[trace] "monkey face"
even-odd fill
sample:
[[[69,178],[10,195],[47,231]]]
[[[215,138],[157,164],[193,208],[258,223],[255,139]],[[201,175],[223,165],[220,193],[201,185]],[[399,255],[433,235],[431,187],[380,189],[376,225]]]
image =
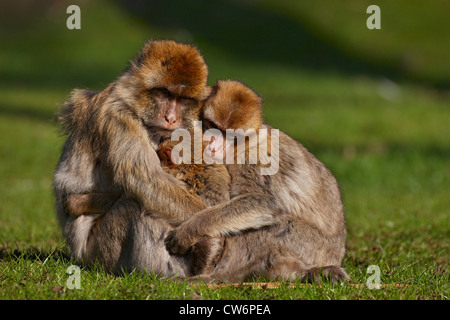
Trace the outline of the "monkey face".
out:
[[[198,100],[204,100],[210,92],[206,84],[207,82],[208,68],[203,58],[198,50],[193,46],[172,41],[151,41],[146,43],[142,50],[132,63],[136,75],[141,78],[147,88],[165,88],[172,93],[181,96],[189,97]]]
[[[228,147],[232,147],[227,144],[224,137],[225,137],[224,132],[217,129],[210,129],[205,133],[207,144],[204,149],[208,157],[212,160],[219,161],[223,161],[227,146]]]
[[[131,63],[126,81],[127,86],[132,83],[135,88],[135,101],[129,103],[134,109],[136,115],[142,120],[143,124],[153,132],[158,132],[165,138],[169,137],[173,130],[180,128],[191,129],[194,120],[198,120],[201,104],[211,91],[207,85],[207,76],[208,72],[207,65],[197,49],[193,46],[169,41],[149,41]]]
[[[256,131],[262,126],[262,100],[255,92],[240,82],[236,81],[218,81],[216,85],[212,88],[210,95],[204,104],[202,118],[203,116],[203,128],[210,142],[206,149],[213,159],[219,161],[224,158],[227,149],[234,147],[235,143],[236,133],[240,134],[239,129],[246,133],[251,129]],[[234,133],[228,137],[227,130],[232,129]],[[246,141],[241,139],[237,141]]]
[[[262,100],[255,92],[240,82],[236,81],[218,81],[216,85],[212,88],[210,97],[205,102],[203,110],[203,118],[208,122],[217,128],[223,131],[227,129],[242,129],[244,130],[253,129],[257,130],[262,124]]]
[[[192,127],[193,121],[198,120],[198,118],[201,106],[200,102],[193,98],[180,95],[174,90],[170,90],[163,87],[151,89],[148,94],[151,101],[152,108],[151,117],[146,118],[146,125],[158,130],[164,135],[170,135],[175,130],[181,128],[189,129]]]

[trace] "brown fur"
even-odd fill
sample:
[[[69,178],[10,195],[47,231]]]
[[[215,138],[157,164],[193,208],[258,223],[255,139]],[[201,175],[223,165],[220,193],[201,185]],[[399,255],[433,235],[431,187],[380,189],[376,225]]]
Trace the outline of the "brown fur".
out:
[[[56,209],[63,234],[73,257],[88,264],[98,260],[107,271],[118,272],[135,268],[165,275],[190,275],[191,256],[173,256],[168,254],[163,245],[163,239],[172,228],[171,224],[178,224],[206,206],[200,198],[189,191],[185,184],[162,170],[155,150],[160,142],[170,136],[171,132],[178,128],[191,128],[194,120],[198,119],[202,101],[211,91],[206,85],[207,68],[202,57],[194,47],[169,41],[149,41],[122,75],[102,91],[75,90],[59,112],[58,117],[67,139],[54,178],[54,191],[56,198]],[[112,205],[107,214],[100,215],[88,213],[77,216],[70,216],[64,203],[73,194],[85,194],[89,193],[114,193],[121,194],[120,198]]]
[[[194,156],[193,147],[192,145],[191,158],[191,164],[186,164],[182,163],[177,165],[173,163],[170,157],[172,148],[179,143],[170,140],[166,140],[160,144],[157,150],[158,155],[161,161],[162,167],[165,171],[187,184],[189,190],[199,196],[207,206],[213,206],[226,201],[230,200],[230,185],[231,183],[230,176],[224,165],[216,164],[208,165],[202,162],[198,164],[194,163]],[[205,143],[203,146],[202,152],[204,151]]]
[[[262,176],[260,172],[261,164],[226,165],[231,177],[231,200],[203,210],[197,214],[192,213],[205,206],[181,182],[160,170],[155,150],[159,142],[165,139],[176,126],[188,127],[197,114],[197,107],[176,111],[184,117],[166,130],[160,125],[171,106],[164,102],[173,95],[196,101],[206,96],[209,91],[203,81],[198,81],[200,67],[189,69],[184,62],[190,55],[172,42],[157,45],[147,44],[125,73],[102,92],[76,91],[60,112],[62,123],[69,135],[56,173],[54,186],[61,226],[74,256],[84,261],[99,260],[108,271],[135,268],[167,275],[188,276],[192,255],[170,255],[160,247],[166,237],[166,245],[174,253],[185,253],[197,243],[201,247],[204,240],[226,238],[222,253],[218,258],[212,271],[201,275],[201,279],[214,280],[240,281],[252,275],[263,275],[270,278],[305,279],[322,274],[334,279],[347,279],[345,272],[340,266],[345,250],[345,223],[342,203],[337,183],[331,173],[299,143],[280,132],[280,169],[274,176]],[[230,128],[230,124],[243,129],[258,126],[271,129],[261,121],[261,104],[258,96],[241,84],[220,84],[205,108],[204,116],[222,129]],[[64,209],[64,199],[72,193],[118,192],[123,194],[105,215],[86,214],[76,218],[70,217]],[[189,219],[171,232],[169,221],[177,223]],[[243,115],[237,116],[243,109],[252,115],[247,118]],[[163,58],[179,51],[173,59],[169,61]],[[187,64],[196,65],[201,59],[200,55],[194,55],[199,59]],[[191,72],[194,77],[189,81],[185,79]],[[170,90],[169,97],[160,87]],[[160,46],[166,46],[171,49],[162,50]],[[149,213],[144,215],[143,208]]]
[[[198,164],[194,164],[194,153],[192,149],[191,164],[174,164],[171,158],[171,152],[174,146],[178,143],[167,139],[158,146],[157,153],[160,159],[163,170],[167,172],[187,184],[188,190],[202,199],[206,205],[211,206],[219,204],[230,200],[230,176],[224,165],[212,164],[214,165]],[[110,208],[119,198],[121,194],[105,193],[89,193],[87,194],[72,194],[67,197],[66,204],[66,210],[70,215],[75,217],[86,214],[106,214]],[[195,275],[212,271],[215,264],[222,251],[224,239],[212,239],[206,236],[193,246],[191,252],[192,259],[191,274]]]
[[[230,185],[231,183],[230,176],[224,165],[215,164],[207,165],[203,163],[195,164],[194,160],[193,143],[191,150],[191,164],[174,164],[171,159],[171,149],[179,142],[174,142],[170,140],[166,140],[159,145],[157,152],[164,170],[187,184],[190,191],[197,195],[209,206],[213,206],[230,200]],[[212,272],[223,250],[224,238],[216,238],[204,237],[193,245],[190,251],[192,258],[191,274],[196,275]],[[201,152],[204,152],[204,144]]]
[[[121,193],[102,193],[96,192],[98,193],[73,194],[69,194],[66,199],[64,203],[64,210],[73,217],[76,217],[87,214],[103,214],[109,211],[109,210],[117,201],[121,197]]]
[[[258,130],[263,123],[261,110],[262,104],[262,99],[249,88],[243,85],[237,91],[235,86],[240,83],[236,81],[218,81],[216,85],[212,88],[212,92],[206,103],[203,113],[203,117],[207,120],[213,118],[218,120],[214,122],[221,130],[242,128],[243,130],[252,129]]]
[[[170,234],[166,240],[169,249],[177,253],[189,252],[195,257],[191,274],[202,273],[190,280],[223,281],[241,281],[253,275],[262,275],[272,279],[280,278],[289,280],[320,281],[321,279],[340,280],[349,278],[340,266],[344,254],[345,234],[345,226],[342,204],[336,182],[329,171],[297,142],[281,133],[280,138],[280,172],[273,176],[260,176],[259,169],[260,165],[226,165],[232,177],[232,200],[228,203],[223,203],[199,213]],[[223,128],[230,128],[228,120],[233,119],[235,128],[241,127],[251,128],[247,123],[237,123],[236,113],[256,128],[271,128],[261,122],[261,103],[258,111],[253,106],[237,105],[233,97],[237,96],[253,95],[239,101],[258,101],[259,97],[239,82],[228,81],[217,84],[212,95],[205,104],[205,113],[210,121]],[[205,187],[202,176],[205,176],[203,165],[173,166],[160,152],[172,142],[164,142],[158,149],[164,168],[182,180],[189,181],[192,190],[201,196],[201,189]],[[216,114],[214,109],[220,105],[221,112]],[[231,102],[232,107],[227,112],[226,107]],[[180,245],[180,238],[188,243]],[[249,111],[250,115],[242,115],[245,110]],[[220,194],[220,189],[214,194]]]
[[[206,209],[195,215],[170,233],[166,241],[168,249],[174,253],[183,253],[200,239],[206,236],[215,238],[226,237],[225,247],[219,260],[211,273],[201,275],[192,279],[200,278],[207,281],[241,281],[253,275],[265,276],[271,279],[318,279],[320,274],[333,280],[349,278],[340,266],[344,255],[346,234],[343,207],[337,182],[328,169],[299,143],[280,131],[279,140],[279,171],[273,175],[260,175],[261,164],[226,164],[231,177],[231,201]],[[211,98],[206,101],[204,113],[206,118],[220,128],[249,128],[253,126],[257,128],[272,129],[261,121],[262,104],[258,96],[241,83],[233,81],[218,82]]]
[[[162,87],[166,88],[170,91],[174,90],[177,95],[203,100],[209,95],[209,88],[205,86],[208,72],[207,67],[203,59],[194,47],[186,45],[182,46],[174,41],[154,41],[147,43],[140,53],[132,62],[133,67],[136,71],[135,76],[147,87],[153,88]]]

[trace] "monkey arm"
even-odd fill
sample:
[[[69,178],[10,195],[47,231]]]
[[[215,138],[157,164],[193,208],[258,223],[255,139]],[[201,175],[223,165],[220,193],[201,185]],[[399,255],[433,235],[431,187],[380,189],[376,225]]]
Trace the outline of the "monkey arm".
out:
[[[279,212],[272,198],[265,194],[251,193],[236,197],[225,203],[203,210],[192,217],[170,233],[166,240],[166,248],[173,253],[180,254],[184,254],[190,246],[203,236],[218,237],[233,235],[249,229],[256,229],[275,224],[277,221],[274,215]]]
[[[92,192],[94,193],[74,194],[69,194],[66,199],[64,205],[67,212],[73,217],[77,217],[81,215],[88,214],[103,214],[107,212],[122,195],[118,193],[108,193]]]
[[[173,223],[179,223],[186,220],[194,213],[207,207],[199,197],[189,192],[182,182],[162,170],[158,156],[150,142],[148,135],[142,125],[129,115],[123,116],[119,113],[113,117],[108,125],[104,130],[104,138],[106,142],[106,148],[107,162],[112,169],[115,184],[123,187],[125,193],[139,201],[143,208],[156,216],[162,217]]]

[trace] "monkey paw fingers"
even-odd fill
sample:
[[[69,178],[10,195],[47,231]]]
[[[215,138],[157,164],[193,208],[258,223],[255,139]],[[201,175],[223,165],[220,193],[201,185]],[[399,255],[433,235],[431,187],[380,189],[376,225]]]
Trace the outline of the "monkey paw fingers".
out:
[[[175,229],[168,234],[168,235],[165,240],[166,249],[171,253],[174,254],[186,254],[191,245],[189,241],[182,241],[183,239],[181,239]]]

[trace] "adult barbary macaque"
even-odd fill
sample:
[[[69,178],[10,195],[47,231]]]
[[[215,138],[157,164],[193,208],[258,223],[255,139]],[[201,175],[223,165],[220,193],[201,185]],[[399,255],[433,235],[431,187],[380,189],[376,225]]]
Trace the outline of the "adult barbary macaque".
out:
[[[269,143],[269,153],[279,152],[279,171],[272,175],[262,175],[260,169],[268,162],[261,158],[265,155],[260,153],[257,164],[249,164],[250,144],[244,147],[248,162],[244,164],[237,164],[236,157],[239,146],[235,145],[234,162],[227,158],[226,166],[231,177],[231,201],[204,210],[194,215],[170,233],[166,241],[168,250],[175,254],[183,254],[199,240],[206,236],[214,238],[226,237],[224,249],[212,272],[198,276],[207,281],[241,281],[252,275],[263,275],[270,279],[282,278],[287,280],[328,278],[332,280],[344,280],[349,278],[340,266],[345,252],[345,242],[346,232],[343,206],[337,182],[328,169],[299,143],[280,131],[279,136],[279,148],[274,148],[269,132],[266,139],[258,139],[258,146]],[[260,136],[258,129],[272,129],[262,121],[262,102],[259,96],[240,82],[232,81],[219,81],[213,89],[212,94],[205,103],[203,115],[206,121],[223,133],[227,129],[251,129]],[[222,143],[225,148],[230,148],[229,143]],[[223,137],[214,141],[226,141]]]
[[[114,82],[101,91],[75,90],[61,108],[58,117],[67,139],[54,178],[54,193],[56,197],[56,209],[63,234],[73,257],[88,264],[97,259],[107,271],[118,272],[124,269],[137,268],[161,274],[186,276],[190,274],[191,256],[170,256],[164,247],[163,239],[171,228],[170,223],[178,224],[206,206],[200,198],[188,190],[185,184],[163,170],[155,150],[161,141],[167,139],[175,129],[182,128],[190,129],[198,117],[202,102],[211,91],[207,86],[207,66],[197,49],[192,46],[169,41],[149,41],[130,63],[126,71]],[[117,201],[108,202],[108,210],[106,214],[87,212],[76,217],[69,215],[65,202],[66,198],[72,194],[85,194],[90,193],[117,193]]]

